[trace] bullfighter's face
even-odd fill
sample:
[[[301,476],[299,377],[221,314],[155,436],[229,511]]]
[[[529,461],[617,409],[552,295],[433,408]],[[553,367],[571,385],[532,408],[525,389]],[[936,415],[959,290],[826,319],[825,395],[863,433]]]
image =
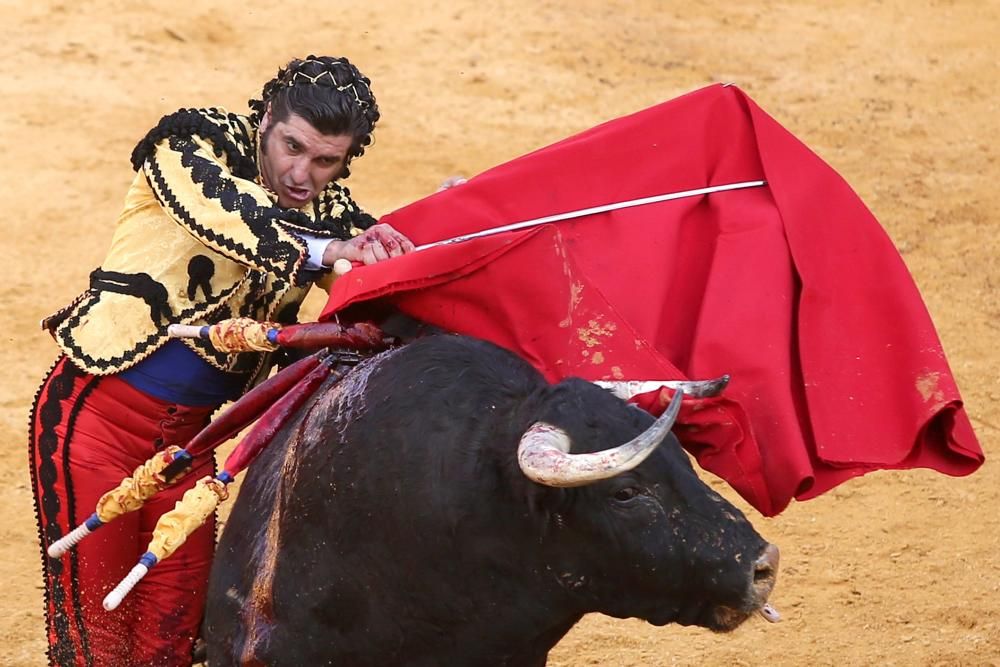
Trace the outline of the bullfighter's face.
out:
[[[260,170],[264,184],[278,195],[278,205],[288,208],[301,208],[313,200],[329,183],[340,175],[343,171],[352,142],[351,134],[329,135],[323,134],[299,115],[291,113],[285,121],[273,122],[269,111],[261,121],[260,134],[262,138]]]

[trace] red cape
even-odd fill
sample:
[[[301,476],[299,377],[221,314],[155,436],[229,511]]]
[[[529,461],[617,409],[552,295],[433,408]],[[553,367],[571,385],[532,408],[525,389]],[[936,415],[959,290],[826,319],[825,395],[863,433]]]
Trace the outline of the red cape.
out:
[[[687,400],[675,431],[702,466],[724,478],[763,515],[777,515],[793,498],[808,499],[870,470],[927,467],[952,475],[967,475],[981,466],[983,456],[926,308],[902,260],[880,225],[842,178],[737,88],[715,85],[600,126],[487,171],[465,184],[416,202],[382,218],[422,244],[507,224],[610,203],[715,185],[765,179],[765,186],[644,205],[428,249],[353,272],[336,281],[323,317],[374,299],[387,300],[409,315],[453,331],[484,338],[522,355],[553,382],[572,374],[588,379],[703,379],[731,373],[732,380],[722,398]],[[665,396],[653,393],[639,402],[652,411],[662,410]]]

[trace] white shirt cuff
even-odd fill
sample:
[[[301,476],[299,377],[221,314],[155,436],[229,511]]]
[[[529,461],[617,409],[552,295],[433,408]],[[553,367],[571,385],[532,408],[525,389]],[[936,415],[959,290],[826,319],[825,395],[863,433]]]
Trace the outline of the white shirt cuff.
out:
[[[326,247],[333,239],[312,236],[301,232],[296,233],[306,242],[308,255],[305,265],[305,269],[315,271],[329,268],[322,264],[322,260]]]

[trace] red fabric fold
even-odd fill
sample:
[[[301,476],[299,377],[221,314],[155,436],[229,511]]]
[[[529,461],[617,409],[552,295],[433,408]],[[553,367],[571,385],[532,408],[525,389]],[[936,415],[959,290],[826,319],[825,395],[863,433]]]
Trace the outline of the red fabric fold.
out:
[[[421,244],[563,212],[678,191],[761,179],[768,185],[629,208],[430,249],[354,271],[335,283],[323,317],[377,300],[437,326],[490,340],[523,356],[553,382],[573,374],[587,379],[700,379],[729,373],[733,378],[723,398],[686,401],[676,432],[703,467],[720,475],[763,514],[776,515],[794,498],[811,498],[852,477],[877,469],[927,467],[952,475],[970,474],[984,461],[928,313],[900,256],[874,217],[840,176],[735,87],[712,86],[606,124],[496,167],[462,185],[413,203],[383,218]]]

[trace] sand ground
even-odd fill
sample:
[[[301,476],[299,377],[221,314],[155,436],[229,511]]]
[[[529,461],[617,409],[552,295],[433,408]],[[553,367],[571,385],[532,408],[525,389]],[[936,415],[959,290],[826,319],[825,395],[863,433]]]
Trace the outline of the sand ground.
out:
[[[911,269],[932,313],[988,458],[1000,454],[1000,327],[997,159],[1000,2],[952,0],[677,2],[672,0],[440,2],[246,3],[0,0],[3,19],[0,43],[0,210],[6,211],[0,259],[7,274],[0,288],[3,384],[0,409],[0,665],[43,665],[44,651],[39,563],[26,464],[26,416],[35,387],[55,355],[55,345],[37,329],[37,321],[83,289],[88,272],[100,263],[130,172],[128,156],[135,142],[161,115],[184,106],[221,105],[239,111],[281,62],[311,52],[347,55],[373,79],[383,115],[373,148],[353,169],[352,191],[374,214],[386,213],[433,190],[446,174],[472,174],[596,124],[716,81],[734,81],[846,177],[883,223]],[[595,617],[586,619],[552,652],[551,665],[1000,665],[1000,474],[991,459],[977,474],[958,480],[923,471],[873,474],[767,520],[748,510],[761,532],[782,547],[782,573],[773,599],[787,619],[777,626],[754,621],[730,635]]]

